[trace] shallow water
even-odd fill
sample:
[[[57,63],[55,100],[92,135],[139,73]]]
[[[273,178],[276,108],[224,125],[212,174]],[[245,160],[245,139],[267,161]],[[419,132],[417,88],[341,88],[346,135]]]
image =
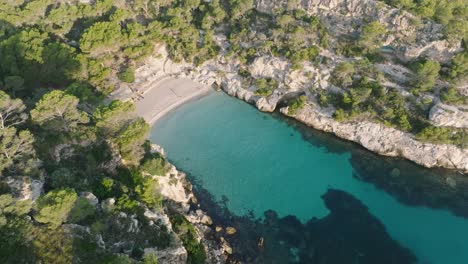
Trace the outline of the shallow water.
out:
[[[405,161],[378,157],[353,144],[338,139],[330,135],[306,129],[293,122],[281,119],[274,115],[262,113],[245,103],[219,92],[214,92],[206,97],[182,106],[156,123],[151,134],[151,140],[165,148],[169,159],[180,169],[190,174],[194,181],[205,189],[218,201],[227,199],[226,206],[233,214],[241,216],[251,213],[257,218],[263,217],[264,212],[271,209],[281,218],[291,214],[304,223],[313,218],[323,218],[330,213],[321,197],[330,188],[344,191],[362,202],[385,227],[390,236],[413,253],[420,263],[468,263],[468,219],[454,214],[466,215],[464,210],[468,205],[464,190],[467,185],[465,179],[449,172],[425,169]],[[456,187],[449,187],[444,179],[449,176],[458,183]],[[344,225],[348,219],[343,219]]]

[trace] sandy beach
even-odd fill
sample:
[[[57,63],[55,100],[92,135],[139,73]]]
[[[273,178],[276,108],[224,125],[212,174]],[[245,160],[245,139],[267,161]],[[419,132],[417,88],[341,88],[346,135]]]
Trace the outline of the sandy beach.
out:
[[[197,83],[189,79],[169,78],[160,82],[152,88],[147,90],[143,95],[143,98],[135,102],[137,113],[152,125],[160,118],[177,107],[189,101],[209,93],[212,89],[208,86]]]

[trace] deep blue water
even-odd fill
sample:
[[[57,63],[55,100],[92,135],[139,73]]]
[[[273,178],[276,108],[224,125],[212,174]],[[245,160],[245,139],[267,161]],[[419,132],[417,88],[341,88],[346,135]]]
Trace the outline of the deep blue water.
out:
[[[315,132],[293,122],[285,120],[274,115],[262,113],[245,103],[219,92],[215,92],[205,97],[182,106],[156,123],[151,134],[151,140],[164,147],[171,162],[191,176],[196,183],[211,194],[216,201],[226,200],[227,209],[236,216],[243,216],[253,212],[254,218],[262,218],[266,210],[274,210],[280,218],[291,215],[304,224],[314,218],[322,219],[330,213],[322,197],[329,189],[341,190],[349,194],[367,207],[370,214],[381,222],[390,236],[402,246],[408,248],[417,258],[419,263],[468,263],[468,219],[457,215],[466,215],[467,204],[466,179],[453,173],[439,170],[428,170],[404,161],[379,157],[364,150],[360,147],[320,132]],[[457,182],[457,186],[452,188],[446,184],[446,177],[450,177]],[[342,219],[344,226],[348,219]]]

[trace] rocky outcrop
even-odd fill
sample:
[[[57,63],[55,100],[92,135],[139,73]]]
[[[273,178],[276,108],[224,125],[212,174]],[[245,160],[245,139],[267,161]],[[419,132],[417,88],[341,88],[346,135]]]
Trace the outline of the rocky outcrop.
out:
[[[144,215],[151,223],[155,222],[159,222],[163,224],[167,229],[172,238],[171,241],[172,241],[169,247],[163,249],[153,248],[144,248],[144,254],[154,253],[158,258],[159,263],[182,264],[187,263],[188,254],[182,243],[173,230],[172,225],[167,214],[162,211],[150,210],[146,210]]]
[[[166,201],[168,209],[184,215],[187,220],[194,225],[197,232],[198,240],[205,246],[207,258],[207,263],[225,263],[226,257],[223,247],[224,243],[214,240],[212,235],[215,231],[210,227],[213,223],[212,218],[200,209],[190,210],[190,206],[196,199],[192,191],[192,185],[185,179],[186,175],[182,172],[178,171],[175,166],[171,165],[171,169],[164,176],[153,176],[158,180],[160,193]],[[180,243],[179,242],[167,249],[162,250],[154,249],[145,249],[145,253],[155,252],[161,263],[186,263],[187,259],[187,252]],[[160,220],[172,233],[172,226],[168,216],[164,212],[148,210],[143,214],[153,222]],[[164,155],[164,149],[154,143],[151,147],[152,150]],[[175,242],[180,241],[174,237]]]
[[[80,195],[80,197],[85,198],[91,205],[96,206],[99,204],[99,200],[98,199],[93,193],[89,192],[81,192]]]
[[[421,142],[415,139],[409,134],[380,124],[368,122],[351,122],[345,123],[339,122],[315,109],[310,104],[299,110],[293,115],[289,114],[288,107],[282,108],[280,112],[316,129],[332,133],[341,138],[356,142],[371,151],[387,156],[397,156],[405,158],[426,167],[442,167],[459,170],[464,173],[468,173],[468,149],[464,149],[451,145],[442,145],[426,143]]]
[[[32,180],[28,177],[8,177],[5,181],[11,190],[15,197],[19,200],[31,200],[34,202],[43,193],[43,189],[44,183],[42,180],[34,179]]]
[[[188,183],[185,179],[185,174],[176,170],[175,166],[171,166],[170,171],[166,175],[160,176],[155,176],[158,181],[161,195],[163,195],[166,199],[176,203],[180,205],[180,212],[184,213],[188,212],[189,208],[189,204],[193,196],[191,192],[186,189]]]
[[[468,107],[464,106],[456,106],[448,105],[441,103],[436,103],[431,109],[429,113],[429,120],[436,126],[453,127],[464,128],[468,128]]]
[[[386,25],[389,34],[384,44],[392,47],[395,54],[398,58],[404,61],[408,61],[419,56],[425,56],[437,61],[446,62],[456,52],[461,51],[461,46],[444,40],[444,33],[442,25],[436,23],[431,21],[425,21],[420,24],[413,22],[419,20],[408,12],[386,5],[380,1],[370,0],[350,0],[346,1],[332,0],[307,0],[297,1],[297,5],[291,5],[292,1],[266,0],[260,0],[256,2],[256,7],[260,12],[271,13],[278,8],[300,8],[304,10],[309,14],[318,16],[325,25],[332,36],[338,37],[344,35],[350,35],[357,34],[360,28],[369,21],[378,21]]]

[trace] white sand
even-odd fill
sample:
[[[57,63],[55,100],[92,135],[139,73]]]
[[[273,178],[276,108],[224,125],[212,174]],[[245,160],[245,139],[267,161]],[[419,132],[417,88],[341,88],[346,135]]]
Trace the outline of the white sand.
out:
[[[213,90],[208,86],[199,84],[189,79],[185,79],[169,78],[157,83],[154,87],[145,91],[143,98],[135,102],[137,113],[152,125],[160,118],[172,110],[189,101],[207,94]]]

